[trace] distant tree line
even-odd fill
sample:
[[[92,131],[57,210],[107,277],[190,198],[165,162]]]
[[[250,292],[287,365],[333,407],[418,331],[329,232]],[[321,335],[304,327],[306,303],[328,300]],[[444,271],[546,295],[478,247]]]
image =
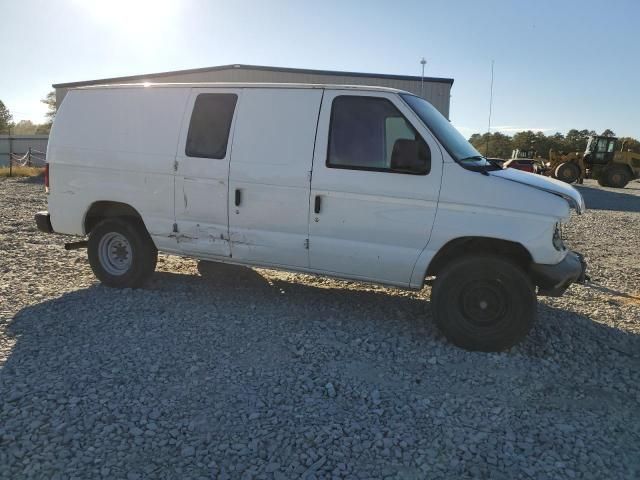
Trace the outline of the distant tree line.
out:
[[[56,112],[56,100],[55,91],[50,91],[47,95],[41,102],[47,105],[48,109],[46,114],[47,120],[45,123],[37,124],[29,120],[22,120],[18,122],[13,122],[13,116],[4,103],[0,99],[0,134],[22,135],[45,134],[49,134]]]
[[[589,135],[597,135],[594,130],[583,130],[571,129],[564,135],[558,132],[548,136],[541,132],[534,132],[530,130],[518,132],[511,136],[498,132],[487,134],[474,133],[469,139],[470,143],[482,154],[487,156],[507,159],[511,157],[512,150],[516,149],[527,150],[534,149],[542,157],[546,158],[550,149],[560,152],[584,152]],[[640,154],[640,141],[631,137],[620,137],[619,145],[626,141],[625,148]],[[616,136],[612,130],[608,129],[600,134],[607,136]]]

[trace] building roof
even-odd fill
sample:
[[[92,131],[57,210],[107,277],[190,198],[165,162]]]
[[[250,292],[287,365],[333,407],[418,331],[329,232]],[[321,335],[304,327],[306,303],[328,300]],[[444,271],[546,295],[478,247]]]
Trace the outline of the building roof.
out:
[[[99,84],[82,86],[73,88],[83,90],[120,89],[145,88],[264,88],[287,89],[323,89],[328,88],[348,90],[379,91],[393,93],[410,93],[403,90],[389,87],[358,85],[328,84],[294,83],[252,82],[175,82],[161,83],[145,82],[143,83]]]
[[[305,69],[263,66],[236,64],[227,65],[193,69],[163,72],[140,75],[117,77],[75,82],[52,84],[53,88],[69,88],[112,83],[149,80],[162,77],[182,74],[201,73],[235,69],[257,70],[318,75],[359,77],[372,78],[378,78],[412,81],[420,81],[423,77],[419,76],[412,76],[384,74],[353,72],[322,70]],[[425,77],[423,81],[432,82],[453,84],[454,80],[450,78]]]

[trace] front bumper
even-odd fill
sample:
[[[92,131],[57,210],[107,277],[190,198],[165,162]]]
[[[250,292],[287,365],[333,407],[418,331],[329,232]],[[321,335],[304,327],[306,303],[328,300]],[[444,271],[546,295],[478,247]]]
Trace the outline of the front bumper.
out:
[[[569,251],[564,260],[555,265],[536,264],[532,263],[530,267],[530,273],[534,282],[539,288],[538,294],[542,296],[561,296],[572,283],[583,283],[587,280],[586,269],[587,266],[583,256],[577,252]]]
[[[35,214],[35,220],[37,228],[41,231],[45,233],[53,233],[53,229],[51,223],[50,214],[46,211],[42,211]]]

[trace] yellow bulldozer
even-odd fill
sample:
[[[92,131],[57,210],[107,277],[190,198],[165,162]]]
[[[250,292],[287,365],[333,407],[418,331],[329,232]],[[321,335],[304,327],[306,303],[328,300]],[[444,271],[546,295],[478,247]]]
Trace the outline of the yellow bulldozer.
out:
[[[631,180],[640,178],[640,154],[625,150],[624,141],[619,150],[616,150],[617,138],[605,136],[590,136],[584,153],[574,152],[563,154],[550,150],[548,160],[545,164],[545,174],[568,183],[581,182],[585,178],[595,178],[601,186],[617,188],[624,188]]]

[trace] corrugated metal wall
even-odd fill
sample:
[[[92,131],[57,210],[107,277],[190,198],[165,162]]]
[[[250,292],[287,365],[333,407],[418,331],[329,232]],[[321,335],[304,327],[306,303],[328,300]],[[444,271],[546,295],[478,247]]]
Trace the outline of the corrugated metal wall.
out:
[[[142,83],[146,81],[158,83],[185,82],[251,82],[284,83],[339,84],[352,85],[368,85],[388,87],[408,91],[417,95],[421,95],[421,84],[420,80],[413,81],[396,79],[356,76],[344,76],[328,74],[311,74],[294,72],[271,71],[264,69],[234,68],[223,70],[217,70],[206,72],[200,72],[169,74],[165,76],[152,78],[148,80],[140,79],[129,81],[120,81],[116,83]],[[451,84],[447,82],[424,81],[424,98],[433,104],[445,117],[449,119],[450,94]],[[61,87],[56,90],[58,106],[66,93],[67,89]]]
[[[8,166],[9,154],[10,152],[21,156],[25,154],[29,151],[29,147],[40,152],[46,152],[48,137],[47,135],[13,135],[10,137],[7,135],[0,135],[0,167],[4,166]],[[37,156],[42,157],[39,153]]]

